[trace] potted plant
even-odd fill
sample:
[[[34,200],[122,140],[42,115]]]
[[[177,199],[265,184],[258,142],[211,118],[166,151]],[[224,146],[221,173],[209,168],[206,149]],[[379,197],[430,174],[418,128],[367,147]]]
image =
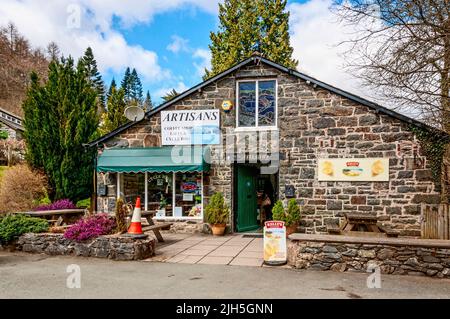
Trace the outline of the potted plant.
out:
[[[300,212],[300,208],[297,203],[295,199],[289,200],[287,209],[284,208],[282,202],[279,200],[277,201],[272,210],[272,215],[274,220],[281,221],[285,222],[286,230],[286,236],[295,232],[298,226],[301,217]]]
[[[227,221],[228,223],[229,213],[229,207],[225,204],[223,194],[219,192],[214,194],[210,199],[209,203],[205,208],[205,215],[207,223],[211,226],[211,228],[213,235],[224,235]]]

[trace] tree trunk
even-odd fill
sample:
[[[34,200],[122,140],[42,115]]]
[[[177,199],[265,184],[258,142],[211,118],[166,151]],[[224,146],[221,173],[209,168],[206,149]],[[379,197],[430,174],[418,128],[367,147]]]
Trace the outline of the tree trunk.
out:
[[[441,73],[441,100],[443,120],[443,127],[444,131],[450,134],[450,19],[446,24],[448,32],[447,31],[444,40],[444,65],[443,69]],[[445,151],[443,155],[443,159],[441,169],[441,203],[449,203],[450,191],[449,193],[450,175],[450,143],[447,143]]]

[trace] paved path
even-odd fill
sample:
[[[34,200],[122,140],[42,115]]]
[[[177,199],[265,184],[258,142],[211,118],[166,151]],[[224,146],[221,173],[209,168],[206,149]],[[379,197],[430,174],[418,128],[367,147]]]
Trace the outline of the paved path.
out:
[[[259,238],[249,237],[239,234],[220,237],[215,237],[204,235],[185,235],[164,233],[164,237],[166,241],[165,245],[158,244],[156,248],[156,256],[148,260],[151,261],[162,261],[172,263],[209,264],[229,265],[252,266],[262,266],[263,262],[263,239]]]
[[[38,255],[0,252],[0,298],[161,298],[248,298],[252,299],[267,298],[444,298],[450,298],[450,279],[435,279],[426,277],[382,275],[382,287],[378,289],[369,289],[366,284],[368,273],[344,273],[313,271],[302,271],[271,267],[245,267],[239,266],[171,263],[137,261],[123,262],[92,258]],[[66,272],[67,266],[72,264],[80,265],[81,274],[81,288],[68,289],[66,285],[67,279],[70,274]]]

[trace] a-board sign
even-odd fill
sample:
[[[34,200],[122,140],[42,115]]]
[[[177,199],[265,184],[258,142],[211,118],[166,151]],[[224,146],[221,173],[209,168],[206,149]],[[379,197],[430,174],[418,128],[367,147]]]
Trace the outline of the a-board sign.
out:
[[[281,265],[287,262],[286,232],[286,228],[283,221],[266,221],[264,228],[264,237],[263,241],[264,247],[264,263],[270,265]]]

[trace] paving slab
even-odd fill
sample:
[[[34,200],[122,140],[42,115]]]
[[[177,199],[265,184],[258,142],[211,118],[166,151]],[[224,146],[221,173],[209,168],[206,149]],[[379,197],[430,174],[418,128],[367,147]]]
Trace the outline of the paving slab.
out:
[[[243,250],[236,256],[239,257],[256,258],[262,258],[263,254],[263,251],[249,251]]]
[[[198,262],[204,256],[186,256],[185,258],[177,262],[177,263],[190,264],[194,264]]]
[[[227,265],[232,259],[232,257],[220,256],[206,256],[196,263],[201,264],[208,264],[223,265]]]
[[[255,258],[239,257],[239,256],[235,258],[230,262],[230,265],[237,266],[251,266],[258,267],[262,266],[263,262],[263,258]]]
[[[198,249],[188,249],[178,253],[181,255],[199,256],[204,256],[210,253],[211,251],[212,250]]]

